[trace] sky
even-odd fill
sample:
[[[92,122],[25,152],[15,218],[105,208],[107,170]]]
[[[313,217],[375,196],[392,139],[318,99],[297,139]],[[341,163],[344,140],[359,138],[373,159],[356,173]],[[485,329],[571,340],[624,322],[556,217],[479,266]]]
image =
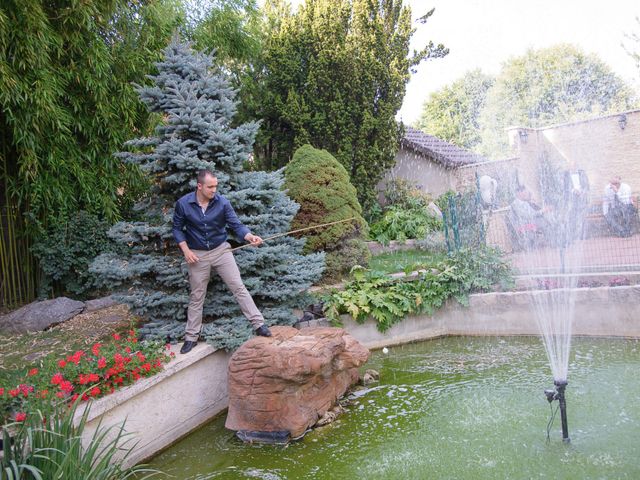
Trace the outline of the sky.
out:
[[[541,48],[560,43],[571,43],[581,48],[584,52],[597,54],[616,73],[640,90],[640,72],[622,46],[632,47],[634,43],[625,38],[625,34],[635,33],[640,35],[640,25],[635,18],[640,16],[640,0],[408,0],[404,1],[412,8],[412,16],[416,19],[435,7],[435,11],[425,25],[418,25],[412,41],[413,48],[417,49],[432,41],[436,44],[442,43],[451,50],[447,57],[423,62],[409,82],[404,102],[398,116],[406,124],[411,124],[419,118],[422,107],[429,94],[462,77],[465,72],[477,68],[488,74],[499,74],[501,64],[510,57],[522,55],[529,48]],[[636,44],[636,52],[640,45]]]

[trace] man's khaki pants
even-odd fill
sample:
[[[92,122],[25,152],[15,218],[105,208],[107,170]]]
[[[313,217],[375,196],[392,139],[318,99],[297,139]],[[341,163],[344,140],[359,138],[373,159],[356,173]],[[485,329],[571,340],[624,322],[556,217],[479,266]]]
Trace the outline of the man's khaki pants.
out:
[[[197,341],[199,336],[202,324],[203,307],[212,268],[214,268],[236,299],[243,313],[252,324],[254,330],[264,324],[264,319],[243,283],[229,243],[225,242],[212,250],[192,250],[199,259],[195,264],[188,264],[190,287],[190,300],[188,308],[185,341]]]

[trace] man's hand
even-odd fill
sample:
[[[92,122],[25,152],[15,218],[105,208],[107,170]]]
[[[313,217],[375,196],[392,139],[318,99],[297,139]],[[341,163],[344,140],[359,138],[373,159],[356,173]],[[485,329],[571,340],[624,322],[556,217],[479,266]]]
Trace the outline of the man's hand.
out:
[[[252,245],[254,246],[258,246],[263,243],[263,239],[259,236],[248,233],[249,234],[245,235],[244,239]]]
[[[181,249],[188,264],[192,264],[198,262],[199,258],[189,249],[186,243],[187,242],[182,242],[178,245]]]

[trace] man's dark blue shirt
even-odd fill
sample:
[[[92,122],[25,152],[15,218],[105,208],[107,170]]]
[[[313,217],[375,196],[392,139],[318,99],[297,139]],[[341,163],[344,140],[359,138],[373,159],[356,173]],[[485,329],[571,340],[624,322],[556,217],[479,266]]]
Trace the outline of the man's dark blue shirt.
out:
[[[229,201],[217,192],[209,203],[204,213],[197,200],[195,191],[182,196],[176,203],[173,218],[173,236],[177,243],[185,241],[190,249],[199,250],[212,250],[227,240],[226,228],[230,227],[239,238],[243,239],[250,230],[240,222]]]

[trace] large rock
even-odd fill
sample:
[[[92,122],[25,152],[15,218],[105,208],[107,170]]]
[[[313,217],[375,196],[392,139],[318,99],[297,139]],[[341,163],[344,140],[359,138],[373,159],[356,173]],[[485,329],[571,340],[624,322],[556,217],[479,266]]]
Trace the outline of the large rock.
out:
[[[229,365],[229,404],[226,427],[237,432],[239,437],[251,441],[280,441],[301,436],[307,429],[315,424],[359,378],[358,367],[366,362],[370,353],[343,329],[328,327],[315,327],[298,330],[291,327],[273,326],[271,338],[256,337],[246,342],[232,355]]]
[[[82,312],[84,308],[84,302],[74,300],[64,297],[60,297],[54,299],[34,302],[3,316],[0,316],[0,331],[12,333],[21,333],[29,331],[42,331],[52,326],[63,322]]]

